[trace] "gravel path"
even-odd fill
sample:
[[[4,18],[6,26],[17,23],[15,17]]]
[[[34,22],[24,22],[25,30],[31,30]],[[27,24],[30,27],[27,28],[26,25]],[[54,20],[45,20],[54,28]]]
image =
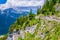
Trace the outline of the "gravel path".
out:
[[[60,18],[59,18],[52,16],[47,17],[49,16],[43,16],[39,18],[42,18],[40,19],[52,20],[59,22],[60,22]]]

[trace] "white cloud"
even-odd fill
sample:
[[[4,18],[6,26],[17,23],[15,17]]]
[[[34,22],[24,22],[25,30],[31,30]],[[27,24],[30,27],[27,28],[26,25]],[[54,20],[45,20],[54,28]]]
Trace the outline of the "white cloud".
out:
[[[18,7],[25,6],[43,6],[45,0],[7,0],[6,4],[0,4],[0,9],[4,10],[5,9],[12,7],[13,9],[13,7],[17,7],[20,6]]]

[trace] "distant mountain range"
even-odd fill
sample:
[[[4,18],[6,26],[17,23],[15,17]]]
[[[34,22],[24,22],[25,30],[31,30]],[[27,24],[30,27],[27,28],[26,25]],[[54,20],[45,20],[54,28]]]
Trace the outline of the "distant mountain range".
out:
[[[13,0],[8,0],[6,4],[0,4],[0,35],[5,34],[8,32],[8,29],[9,29],[10,25],[13,24],[16,20],[19,17],[23,15],[24,16],[28,15],[31,9],[32,9],[32,11],[35,14],[37,13],[37,10],[38,8],[42,8],[42,6],[44,4],[44,0],[41,0],[41,2],[40,1],[29,1],[29,2],[28,1],[27,2],[24,2],[22,1],[22,3],[20,4],[20,2],[18,3],[16,1]],[[22,4],[25,6],[22,6]],[[43,2],[43,4],[41,4]],[[25,5],[23,3],[25,3]],[[13,3],[11,4],[11,3]],[[14,2],[15,2],[15,3]],[[27,2],[28,2],[28,3]]]
[[[18,17],[23,15],[24,16],[28,15],[31,9],[32,9],[32,11],[35,15],[37,11],[38,10],[36,9],[40,7],[34,7],[30,6],[32,7],[22,7],[10,8],[6,9],[2,11],[1,9],[0,12],[0,35],[5,34],[7,33],[10,26],[10,25],[14,23]]]

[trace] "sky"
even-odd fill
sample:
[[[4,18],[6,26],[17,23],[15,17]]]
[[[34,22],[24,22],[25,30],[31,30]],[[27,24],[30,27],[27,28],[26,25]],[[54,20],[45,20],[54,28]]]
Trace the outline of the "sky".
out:
[[[0,1],[1,5],[0,3],[0,9],[4,10],[5,9],[12,7],[12,8],[17,7],[21,7],[24,6],[22,7],[27,6],[43,6],[43,5],[45,1],[46,0],[6,0],[8,1],[4,0],[0,0]],[[4,1],[5,1],[4,4],[2,3],[1,2]]]
[[[2,4],[6,3],[7,0],[0,0],[0,4]]]

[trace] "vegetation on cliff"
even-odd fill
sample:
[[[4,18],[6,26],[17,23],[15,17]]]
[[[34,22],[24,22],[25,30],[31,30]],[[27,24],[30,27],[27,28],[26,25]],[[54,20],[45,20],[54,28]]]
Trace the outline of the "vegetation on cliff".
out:
[[[28,25],[30,27],[37,24],[37,26],[34,33],[33,34],[29,33],[30,32],[25,33],[24,39],[23,39],[20,37],[19,36],[18,40],[60,40],[60,22],[58,22],[54,20],[50,19],[52,20],[47,20],[42,17],[46,17],[53,16],[51,17],[56,16],[60,17],[58,16],[60,13],[60,11],[58,11],[56,10],[56,6],[54,6],[58,3],[60,3],[60,1],[58,0],[48,0],[50,1],[46,0],[46,2],[42,9],[39,9],[38,7],[37,11],[37,15],[33,14],[31,9],[29,15],[25,16],[23,16],[19,17],[13,25],[12,24],[9,30],[9,33],[8,34],[12,33],[14,30],[15,29],[17,31],[21,30],[25,30],[25,29]],[[6,36],[2,39],[0,40],[5,40],[6,38]],[[42,20],[42,18],[43,18],[43,19]],[[54,18],[53,17],[53,19],[54,19]]]

